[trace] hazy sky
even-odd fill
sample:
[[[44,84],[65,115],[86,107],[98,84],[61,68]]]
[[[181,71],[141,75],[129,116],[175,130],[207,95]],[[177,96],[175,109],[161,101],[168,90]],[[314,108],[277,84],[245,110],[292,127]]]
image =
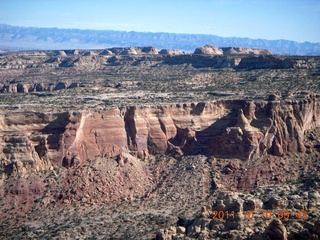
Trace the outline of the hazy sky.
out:
[[[284,39],[302,42],[306,41],[315,42],[320,42],[320,0],[0,0],[0,23],[23,26],[92,29],[102,30],[103,29],[132,31],[210,34],[226,37],[242,37],[270,39]]]

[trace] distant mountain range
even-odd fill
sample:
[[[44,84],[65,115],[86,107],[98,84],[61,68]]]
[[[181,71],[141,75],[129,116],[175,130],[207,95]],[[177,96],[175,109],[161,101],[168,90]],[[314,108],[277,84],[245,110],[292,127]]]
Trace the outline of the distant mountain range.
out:
[[[4,51],[29,50],[77,49],[97,49],[115,47],[142,46],[154,46],[160,49],[179,49],[188,52],[193,52],[198,46],[209,45],[220,47],[235,47],[258,48],[271,50],[274,54],[293,55],[304,55],[315,56],[320,55],[320,43],[312,43],[308,42],[300,43],[288,40],[274,40],[256,39],[233,37],[220,37],[215,35],[193,34],[160,33],[125,31],[101,30],[89,30],[69,29],[47,28],[23,27],[12,26],[4,24],[0,24],[0,50]]]

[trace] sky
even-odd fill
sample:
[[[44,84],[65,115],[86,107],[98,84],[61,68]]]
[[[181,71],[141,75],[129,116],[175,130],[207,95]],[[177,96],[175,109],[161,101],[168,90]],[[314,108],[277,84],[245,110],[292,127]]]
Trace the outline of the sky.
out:
[[[300,42],[320,42],[320,0],[0,0],[0,23],[16,26],[49,27],[106,30],[119,30],[128,31],[206,34],[217,35],[223,37],[246,37],[256,39],[258,38],[272,40],[284,39]]]

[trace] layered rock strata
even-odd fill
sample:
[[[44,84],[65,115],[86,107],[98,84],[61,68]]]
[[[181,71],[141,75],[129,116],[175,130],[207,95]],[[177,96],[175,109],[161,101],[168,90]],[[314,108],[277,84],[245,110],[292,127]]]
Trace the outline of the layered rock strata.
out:
[[[307,130],[320,126],[320,96],[311,94],[304,99],[281,101],[261,101],[229,100],[203,103],[145,107],[128,107],[91,111],[59,112],[52,113],[46,112],[41,113],[31,112],[2,112],[0,116],[1,130],[1,162],[2,170],[17,168],[22,171],[28,166],[36,166],[37,170],[50,163],[67,167],[82,163],[87,160],[100,156],[105,157],[115,157],[122,153],[129,153],[142,159],[150,155],[163,154],[189,154],[202,153],[225,158],[237,158],[245,160],[252,160],[267,155],[283,156],[289,153],[305,152],[304,137]]]

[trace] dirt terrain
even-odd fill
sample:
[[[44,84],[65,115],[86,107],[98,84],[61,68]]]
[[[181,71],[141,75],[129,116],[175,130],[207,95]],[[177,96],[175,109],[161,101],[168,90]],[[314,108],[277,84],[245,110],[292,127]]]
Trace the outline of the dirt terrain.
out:
[[[0,55],[0,234],[3,239],[320,239],[320,233],[320,57],[286,56],[274,55],[268,50],[203,46],[188,54],[178,50],[159,50],[154,47],[138,47],[91,50],[35,51],[4,53]]]

